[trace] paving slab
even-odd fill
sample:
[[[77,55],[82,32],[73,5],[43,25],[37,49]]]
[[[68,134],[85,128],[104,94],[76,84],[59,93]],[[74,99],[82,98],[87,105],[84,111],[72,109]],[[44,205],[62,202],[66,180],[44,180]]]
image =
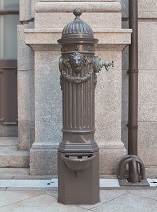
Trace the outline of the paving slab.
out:
[[[138,190],[129,190],[128,193],[135,195],[133,196],[143,197],[149,199],[156,200],[157,201],[157,190],[142,189]],[[157,202],[156,203],[157,206]]]
[[[38,196],[21,201],[15,203],[7,206],[5,207],[0,207],[0,211],[7,212],[29,212],[27,211],[34,212],[70,212],[87,212],[88,210],[82,208],[76,205],[64,205],[57,202],[56,198],[53,197],[46,194],[45,194]]]
[[[38,190],[32,191],[34,190],[28,190],[18,191],[15,187],[12,192],[7,190],[3,191],[0,190],[0,211],[5,212],[29,212],[27,211],[34,212],[69,212],[67,211],[74,212],[90,212],[88,211],[99,212],[156,212],[157,210],[157,194],[156,196],[157,189],[153,190],[145,189],[134,190],[136,189],[128,190],[125,188],[122,190],[117,189],[111,190],[100,190],[100,196],[101,202],[97,204],[93,205],[64,205],[57,202],[58,193],[57,189],[52,189]]]
[[[127,193],[127,194],[124,195],[120,197],[115,198],[115,199],[104,203],[99,206],[95,207],[92,208],[91,211],[96,212],[156,212],[157,210],[157,201],[149,199],[144,197],[136,196],[137,195]]]
[[[103,203],[113,200],[119,197],[123,196],[127,194],[127,190],[113,190],[115,191],[111,190],[107,190],[103,191],[105,190],[100,190],[100,203],[95,204],[94,206],[92,205],[81,205],[81,207],[88,209],[92,209],[92,208],[97,206],[101,206],[102,204]]]
[[[28,199],[35,197],[44,193],[44,192],[40,190],[41,191],[19,191],[13,190],[15,191],[0,190],[0,211],[4,211],[2,210],[1,209],[2,206],[6,206],[14,203]]]

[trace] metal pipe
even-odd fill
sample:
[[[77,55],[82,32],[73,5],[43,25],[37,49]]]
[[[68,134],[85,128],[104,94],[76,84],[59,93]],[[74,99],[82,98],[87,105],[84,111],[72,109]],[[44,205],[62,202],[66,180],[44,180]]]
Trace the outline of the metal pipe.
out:
[[[129,96],[129,105],[128,124],[128,154],[131,155],[137,155],[137,140],[138,120],[138,0],[130,0],[129,3],[129,26],[133,31],[131,37],[131,44],[129,48]]]
[[[137,141],[138,137],[137,133],[138,127],[138,0],[129,0],[129,26],[133,31],[131,37],[131,44],[129,47],[129,72],[128,70],[129,78],[129,101],[128,122],[128,156],[127,156],[120,161],[119,168],[118,179],[119,177],[119,184],[123,186],[149,186],[149,185],[145,178],[145,169],[144,165],[141,160],[137,157]],[[126,167],[127,163],[129,165],[128,174],[128,176],[124,176],[125,174]]]

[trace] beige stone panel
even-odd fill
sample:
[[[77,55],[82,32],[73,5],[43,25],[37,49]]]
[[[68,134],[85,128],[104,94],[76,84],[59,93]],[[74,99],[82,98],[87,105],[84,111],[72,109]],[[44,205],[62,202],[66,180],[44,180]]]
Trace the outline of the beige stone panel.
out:
[[[33,67],[33,62],[32,57],[33,59],[33,53],[31,49],[26,45],[25,40],[24,30],[29,28],[29,25],[28,24],[24,24],[22,25],[18,25],[17,28],[17,56],[18,66],[18,70],[27,70],[31,69],[32,65]]]
[[[35,14],[35,4],[41,0],[31,0],[31,17],[34,18]]]
[[[96,101],[95,99],[96,123],[96,129],[95,138],[99,146],[100,150],[100,174],[104,175],[109,174],[116,174],[117,172],[118,166],[120,159],[126,155],[126,150],[121,140],[121,115],[122,83],[122,73],[121,69],[122,67],[121,60],[122,58],[121,51],[98,51],[97,54],[101,56],[101,58],[107,61],[114,61],[114,67],[110,68],[108,72],[103,68],[102,71],[97,74],[97,85],[95,95]]]
[[[138,3],[139,3],[138,7],[139,5],[139,18],[157,18],[157,1],[155,0],[139,0]]]
[[[122,142],[118,142],[114,143],[115,142],[108,144],[104,144],[102,147],[100,143],[99,145],[100,163],[100,175],[110,175],[117,174],[119,163],[122,158],[126,156],[126,150],[123,145]]]
[[[33,175],[41,175],[39,176],[48,175],[56,175],[57,173],[57,146],[59,145],[55,144],[57,145],[48,145],[42,146],[34,145],[30,152],[30,174]],[[126,150],[124,147],[123,143],[120,141],[111,141],[113,142],[109,142],[103,143],[105,142],[99,142],[99,147],[100,171],[100,175],[110,175],[117,174],[118,166],[120,161],[126,154]]]
[[[119,2],[122,0],[99,0],[96,2]],[[95,0],[87,0],[89,1],[85,0],[75,0],[75,2],[95,2]],[[56,0],[40,0],[40,2],[56,2]],[[60,0],[57,2],[67,2],[72,0]]]
[[[138,14],[139,18],[146,18],[148,19],[153,18],[157,18],[157,1],[155,0],[139,0],[138,3]],[[121,0],[122,6],[122,17],[124,18],[128,18],[129,14],[129,0]]]
[[[138,108],[139,114],[139,121],[146,121],[148,122],[157,121],[157,83],[156,78],[157,80],[157,74],[156,70],[153,71],[149,70],[143,71],[145,70],[141,71],[140,70],[139,77],[139,110]]]
[[[157,22],[155,21],[149,22],[151,21],[146,21],[144,22],[139,22],[139,69],[149,70],[153,69],[157,69],[157,44],[156,40],[157,36]]]
[[[37,2],[42,2],[39,0],[31,0],[31,16],[34,17],[35,15],[35,6]],[[95,2],[106,2],[106,1],[109,2],[114,2],[117,0],[99,0]],[[75,0],[75,4],[77,2],[86,2],[86,5],[88,5],[87,2],[87,0]],[[62,3],[67,2],[71,2],[71,0],[65,0],[67,1],[62,0],[58,0],[57,2],[61,2]],[[56,2],[56,0],[46,0],[44,1],[45,0],[41,1],[46,3],[47,2]],[[94,2],[96,1],[94,0],[89,0],[88,3],[90,2]]]
[[[29,70],[25,71],[21,70],[23,71],[18,71],[18,145],[20,149],[29,149],[30,145],[30,124],[31,120],[30,113],[30,104],[31,106],[30,97],[30,72]]]
[[[56,145],[38,146],[34,145],[30,152],[30,175],[38,175],[42,176],[47,175],[57,175],[57,149],[58,145],[54,146]]]
[[[31,0],[20,0],[19,3],[20,18],[20,21],[26,21],[31,19]]]
[[[122,121],[121,125],[122,135],[121,133],[122,141],[126,149],[128,149],[128,127],[127,126],[128,122],[126,121]]]
[[[46,51],[36,51],[35,54],[35,142],[50,143],[59,143],[61,140],[61,134],[62,122],[61,115],[62,117],[61,102],[61,92],[60,83],[59,60],[60,52]]]
[[[107,61],[114,61],[114,67],[111,67],[108,72],[107,72],[104,67],[97,75],[97,85],[95,95],[95,100],[96,106],[95,104],[96,116],[96,132],[95,136],[97,142],[103,142],[117,140],[121,141],[121,92],[122,86],[121,88],[122,83],[121,62],[121,51],[99,51],[98,50],[97,55],[101,56],[101,58]]]
[[[95,27],[98,28],[121,28],[121,14],[119,13],[98,13],[95,12],[91,13],[86,13],[82,14],[81,19],[87,23],[93,28]],[[36,13],[35,18],[35,27],[38,28],[61,28],[63,29],[68,23],[73,21],[75,17],[72,13],[57,13],[54,12],[50,13]]]
[[[157,158],[156,156],[157,144],[156,140],[157,136],[157,122],[139,122],[138,133],[138,154],[139,156],[142,160],[146,167],[147,166],[157,166]]]
[[[30,141],[34,140],[34,88],[34,71],[33,73],[34,65],[34,60],[33,51],[30,47],[26,45],[25,41],[25,37],[24,30],[29,28],[29,24],[24,24],[22,25],[18,25],[17,31],[18,43],[18,50],[17,54],[18,58],[18,128],[19,148],[22,149],[29,149],[30,145]]]
[[[21,151],[19,150],[18,152],[17,148],[13,149],[14,148],[9,148],[6,150],[1,148],[0,153],[0,166],[1,168],[10,167],[20,168],[29,167],[29,152],[27,151]]]
[[[57,42],[57,40],[61,38],[61,36],[62,28],[57,28],[53,29],[47,28],[38,28],[36,29],[25,29],[25,40],[26,44],[30,45],[33,49],[38,51],[41,50],[59,50],[60,52],[60,48]],[[128,44],[130,44],[131,30],[127,29],[117,29],[93,28],[94,36],[96,38],[99,40],[97,47],[97,49],[105,50],[107,47],[107,50],[121,50]]]
[[[72,13],[74,9],[79,7],[83,13],[86,12],[120,12],[121,6],[121,4],[117,2],[92,2],[88,1],[88,3],[86,2],[74,2],[70,1],[72,2],[46,2],[40,2],[35,5],[35,9],[36,13],[42,13],[63,12]]]

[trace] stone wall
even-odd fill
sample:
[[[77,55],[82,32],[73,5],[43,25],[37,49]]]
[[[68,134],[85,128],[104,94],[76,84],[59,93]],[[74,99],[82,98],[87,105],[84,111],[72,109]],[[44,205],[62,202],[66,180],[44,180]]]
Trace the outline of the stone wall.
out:
[[[31,7],[31,17],[35,17],[34,28],[24,30],[25,34],[25,43],[30,46],[34,53],[34,65],[35,75],[34,79],[35,83],[34,91],[35,95],[35,139],[30,152],[30,170],[32,175],[55,174],[57,173],[57,146],[61,140],[62,134],[61,130],[62,126],[61,107],[61,92],[59,82],[59,76],[58,61],[60,54],[60,48],[56,41],[61,37],[61,32],[65,25],[74,19],[72,12],[75,7],[80,7],[84,14],[80,17],[89,24],[93,29],[95,37],[99,39],[99,43],[97,47],[97,54],[106,60],[110,61],[114,60],[114,68],[111,68],[109,72],[107,72],[103,69],[101,73],[98,74],[98,82],[96,90],[96,132],[95,137],[100,149],[100,174],[111,174],[116,173],[118,162],[126,153],[123,143],[121,141],[121,98],[122,54],[122,50],[126,45],[130,43],[130,30],[125,30],[121,28],[121,5],[116,1],[102,1],[96,2],[92,1],[88,2],[83,1],[75,2],[68,2],[40,1],[36,3],[36,0]],[[32,8],[35,8],[34,14]]]
[[[96,132],[95,136],[100,148],[100,174],[111,174],[116,173],[117,165],[120,159],[126,152],[121,141],[121,138],[127,148],[127,129],[126,125],[128,120],[128,46],[123,51],[123,61],[121,52],[124,47],[129,44],[130,32],[122,29],[128,29],[128,0],[122,0],[122,28],[121,27],[121,10],[119,1],[88,1],[88,5],[84,0],[72,2],[68,1],[60,1],[56,2],[52,0],[24,0],[20,2],[20,20],[22,24],[18,28],[18,38],[19,42],[18,47],[18,60],[19,66],[18,75],[19,87],[18,91],[19,103],[19,146],[22,150],[31,148],[31,174],[40,174],[38,175],[57,173],[57,158],[56,160],[57,146],[61,139],[62,118],[61,117],[61,94],[59,80],[58,59],[60,55],[60,49],[56,40],[60,38],[63,27],[73,19],[72,11],[74,6],[80,6],[84,9],[82,19],[91,25],[95,34],[95,37],[99,39],[99,43],[96,54],[107,60],[114,60],[115,66],[108,72],[102,71],[98,76],[98,82],[96,90]],[[157,56],[157,44],[156,40],[157,34],[157,2],[154,0],[139,0],[139,118],[138,141],[138,150],[140,158],[142,159],[146,166],[157,166],[156,154],[157,116],[157,90],[156,75],[157,64],[156,60]],[[32,19],[35,18],[35,25]]]
[[[157,0],[139,0],[139,47],[139,102],[138,109],[139,113],[138,118],[138,150],[139,156],[147,167],[157,165],[157,159],[156,154],[157,144],[156,140],[157,136],[157,71],[157,39],[156,41],[157,33]],[[127,48],[123,53],[123,87],[122,110],[122,139],[127,147],[127,130],[126,126],[128,117],[128,106],[127,101],[128,95],[127,87],[128,77],[127,73],[128,67],[128,59]],[[123,10],[123,28],[128,28],[128,0],[122,0]]]
[[[19,149],[24,150],[30,150],[31,145],[34,141],[34,124],[35,121],[34,116],[34,57],[32,49],[28,47],[25,43],[25,39],[24,30],[28,28],[32,28],[34,27],[34,23],[32,19],[31,10],[31,0],[22,0],[24,1],[20,1],[19,10],[20,8],[20,20],[21,24],[17,26],[17,57],[18,71],[17,75],[18,81],[18,145]]]

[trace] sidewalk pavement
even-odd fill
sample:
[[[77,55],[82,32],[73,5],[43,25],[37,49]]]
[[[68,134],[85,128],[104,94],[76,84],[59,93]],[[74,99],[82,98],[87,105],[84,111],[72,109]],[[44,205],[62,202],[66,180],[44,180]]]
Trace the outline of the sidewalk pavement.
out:
[[[57,196],[58,194],[57,189],[25,189],[10,188],[8,189],[0,189],[0,212],[91,212],[89,211],[96,212],[157,212],[157,187],[153,188],[130,188],[132,189],[127,188],[100,190],[100,194],[101,202],[97,204],[93,205],[64,205],[57,202]]]
[[[36,177],[29,176],[29,169],[14,169],[0,168],[0,182],[1,180],[0,189],[0,212],[157,212],[157,176],[155,171],[153,175],[154,180],[150,183],[151,187],[116,187],[100,188],[100,203],[93,205],[64,205],[57,202],[57,198],[58,194],[57,187],[45,187],[45,182],[47,183],[47,181],[40,181],[40,187],[33,187],[36,183],[38,178]],[[19,186],[22,179],[27,179],[31,183],[31,178],[35,180],[33,184],[34,185],[27,183],[25,187],[18,187],[14,180],[18,179]],[[13,182],[12,186],[9,186],[11,181]],[[43,182],[43,186],[41,182]]]

